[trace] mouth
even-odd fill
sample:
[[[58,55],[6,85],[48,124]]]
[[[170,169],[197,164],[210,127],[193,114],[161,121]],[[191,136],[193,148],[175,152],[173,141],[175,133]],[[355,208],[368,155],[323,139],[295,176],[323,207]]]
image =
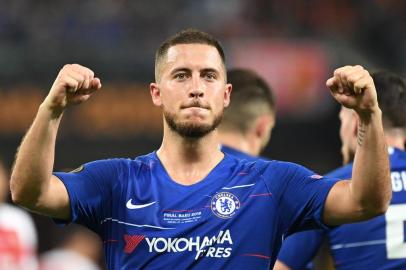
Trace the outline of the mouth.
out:
[[[181,106],[181,109],[203,109],[208,110],[210,109],[209,106],[205,106],[201,104],[188,104],[190,105]]]
[[[203,107],[192,106],[190,107],[186,107],[181,110],[188,114],[197,115],[206,114],[206,110],[207,111],[209,110]]]

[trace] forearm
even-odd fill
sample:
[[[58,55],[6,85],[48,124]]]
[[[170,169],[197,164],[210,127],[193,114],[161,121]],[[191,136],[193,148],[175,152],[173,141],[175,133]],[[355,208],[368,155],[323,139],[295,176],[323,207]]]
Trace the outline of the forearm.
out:
[[[383,131],[382,122],[382,112],[378,109],[366,117],[360,117],[359,120],[357,140],[357,148],[355,156],[351,182],[350,186],[351,194],[355,201],[360,207],[362,215],[371,216],[385,212],[391,197],[390,169],[388,159],[388,152]]]
[[[61,113],[54,113],[43,104],[39,108],[35,120],[24,138],[19,148],[12,173],[10,185],[13,201],[27,208],[34,208],[41,196],[47,189],[51,178],[54,162],[55,144],[57,132],[62,115]]]

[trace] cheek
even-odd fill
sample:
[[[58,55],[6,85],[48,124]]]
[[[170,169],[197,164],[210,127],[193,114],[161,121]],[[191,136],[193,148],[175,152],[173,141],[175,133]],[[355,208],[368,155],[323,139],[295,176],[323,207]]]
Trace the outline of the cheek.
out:
[[[219,87],[216,89],[217,90],[213,92],[215,96],[211,97],[214,99],[216,99],[216,103],[220,104],[223,106],[226,104],[224,103],[228,103],[229,97],[229,95],[224,91],[224,87]]]
[[[216,96],[216,97],[214,105],[215,104],[216,111],[220,111],[223,110],[226,104],[223,93]]]
[[[175,102],[180,99],[179,96],[178,91],[174,91],[173,89],[169,88],[165,89],[161,94],[161,97],[162,103],[168,106],[169,105]]]

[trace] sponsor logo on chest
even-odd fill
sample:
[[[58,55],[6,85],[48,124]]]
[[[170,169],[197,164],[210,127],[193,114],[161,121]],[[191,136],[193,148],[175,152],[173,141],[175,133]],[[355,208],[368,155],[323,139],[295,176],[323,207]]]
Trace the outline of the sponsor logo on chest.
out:
[[[195,260],[201,257],[226,258],[230,256],[231,254],[233,242],[230,230],[223,231],[220,231],[218,234],[211,237],[207,236],[200,236],[185,238],[182,237],[178,238],[174,238],[154,237],[150,238],[143,235],[125,235],[124,239],[126,243],[124,250],[125,253],[129,254],[133,252],[141,242],[145,239],[148,246],[148,252],[167,253],[190,252],[195,252]]]

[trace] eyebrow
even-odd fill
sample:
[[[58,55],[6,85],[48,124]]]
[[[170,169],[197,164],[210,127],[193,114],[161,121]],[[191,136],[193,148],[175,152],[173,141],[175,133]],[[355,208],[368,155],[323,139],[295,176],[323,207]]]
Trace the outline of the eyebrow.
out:
[[[172,75],[179,72],[183,71],[184,72],[188,72],[192,71],[188,68],[180,67],[181,68],[176,68],[169,73]]]
[[[179,72],[191,72],[191,69],[183,67],[178,67],[180,68],[176,68],[170,72],[171,75],[176,73]],[[204,68],[200,70],[198,70],[202,73],[215,72],[213,73],[220,74],[220,73],[217,69],[211,68]]]
[[[202,73],[215,72],[213,73],[219,74],[221,73],[217,70],[213,68],[205,68],[201,70]]]

